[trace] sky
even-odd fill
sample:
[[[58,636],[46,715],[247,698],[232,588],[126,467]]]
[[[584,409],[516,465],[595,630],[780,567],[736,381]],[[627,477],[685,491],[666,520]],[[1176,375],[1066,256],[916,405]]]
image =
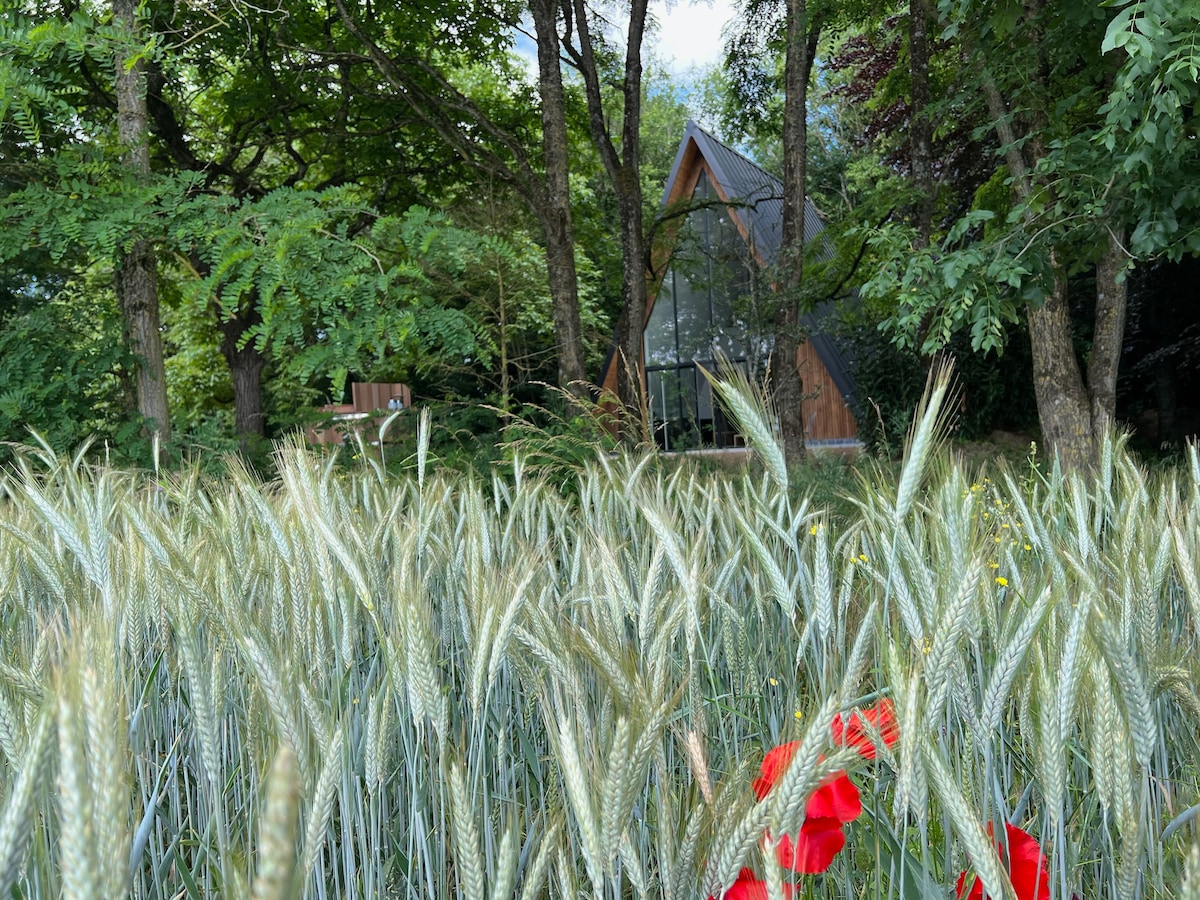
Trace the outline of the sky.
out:
[[[658,30],[647,37],[643,45],[643,56],[647,59],[652,56],[675,75],[684,75],[692,69],[719,63],[723,56],[723,41],[721,32],[734,13],[734,0],[670,0],[665,2],[651,3],[650,10],[659,24]],[[536,73],[536,46],[526,34],[516,38],[515,50],[526,59],[531,73]]]
[[[721,61],[723,53],[722,30],[733,14],[733,0],[675,0],[666,9],[662,3],[652,4],[650,8],[660,24],[660,30],[647,41],[644,49],[652,51],[674,74],[683,74],[694,66],[704,66]]]

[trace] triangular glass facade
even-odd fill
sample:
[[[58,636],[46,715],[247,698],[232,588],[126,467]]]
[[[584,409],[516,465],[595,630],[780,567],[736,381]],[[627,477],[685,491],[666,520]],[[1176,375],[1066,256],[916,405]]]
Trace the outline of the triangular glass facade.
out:
[[[720,204],[706,173],[702,171],[692,197],[693,202],[715,204],[692,211],[680,228],[675,250],[656,298],[644,334],[645,371],[650,411],[658,444],[668,450],[735,446],[740,440],[713,398],[710,386],[696,365],[715,373],[718,350],[733,362],[745,364],[745,336],[737,314],[750,289],[749,248],[726,207]]]

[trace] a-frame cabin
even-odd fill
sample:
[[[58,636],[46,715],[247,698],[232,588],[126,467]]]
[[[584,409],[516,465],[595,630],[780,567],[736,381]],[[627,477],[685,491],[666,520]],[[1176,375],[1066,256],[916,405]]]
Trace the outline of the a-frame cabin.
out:
[[[711,389],[696,364],[714,372],[718,351],[753,371],[760,371],[770,347],[744,323],[753,321],[754,291],[770,289],[750,272],[769,269],[779,253],[782,221],[782,186],[779,180],[690,121],[663,194],[662,209],[678,208],[683,201],[709,204],[686,214],[672,232],[670,252],[662,252],[663,271],[650,273],[649,309],[644,331],[642,368],[650,411],[659,444],[667,450],[738,446],[740,439],[712,397]],[[809,339],[800,346],[798,361],[806,395],[816,395],[803,402],[806,439],[815,445],[851,443],[857,439],[857,427],[849,404],[854,402],[854,387],[845,358],[833,340],[821,331],[816,317],[809,315],[802,320]],[[805,218],[805,242],[813,241],[823,230],[817,210],[809,203]],[[610,357],[602,377],[603,388],[616,390],[616,362]]]

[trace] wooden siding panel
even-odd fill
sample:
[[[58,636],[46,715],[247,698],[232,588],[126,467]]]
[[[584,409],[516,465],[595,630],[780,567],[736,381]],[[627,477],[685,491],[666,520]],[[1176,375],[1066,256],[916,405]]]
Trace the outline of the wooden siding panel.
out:
[[[806,342],[797,349],[797,362],[802,380],[803,391],[806,396],[816,392],[817,396],[804,400],[802,406],[805,425],[805,437],[809,440],[852,440],[857,438],[857,426],[853,415],[821,359],[811,344]]]
[[[411,396],[407,386],[399,383],[352,383],[353,406],[355,410],[361,412],[387,411],[389,400],[395,397],[403,400],[405,408],[411,407]]]
[[[331,415],[333,420],[328,427],[320,429],[311,426],[306,429],[306,438],[310,444],[342,444],[348,432],[356,431],[377,436],[378,429],[387,414],[387,403],[394,398],[402,399],[405,409],[411,407],[411,392],[407,385],[396,383],[352,383],[352,403],[322,406],[320,411]]]

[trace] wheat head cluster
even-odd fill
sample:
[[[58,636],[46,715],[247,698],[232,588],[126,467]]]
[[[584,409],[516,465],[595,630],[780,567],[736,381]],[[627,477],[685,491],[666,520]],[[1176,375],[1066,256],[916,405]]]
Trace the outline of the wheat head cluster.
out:
[[[865,466],[840,515],[796,493],[764,407],[735,384],[724,392],[757,456],[745,471],[714,473],[641,454],[600,455],[567,473],[514,462],[489,478],[442,468],[428,454],[428,427],[404,477],[365,461],[357,469],[284,445],[268,481],[231,462],[223,475],[130,473],[33,448],[0,480],[0,898],[356,897],[489,898],[717,898],[751,869],[770,898],[954,898],[959,872],[973,872],[988,897],[1019,897],[997,829],[1008,822],[1037,839],[1051,898],[1200,898],[1200,746],[1200,460],[1194,447],[1179,468],[1148,474],[1114,438],[1093,471],[1066,477],[1052,464],[973,471],[938,445],[941,382],[916,422],[901,470]],[[763,837],[799,832],[812,792],[838,769],[849,773],[864,807],[831,866],[801,879],[781,870]],[[830,740],[832,722],[884,699],[899,735],[865,759]],[[761,801],[749,787],[766,753],[787,741],[798,747],[780,783]]]

